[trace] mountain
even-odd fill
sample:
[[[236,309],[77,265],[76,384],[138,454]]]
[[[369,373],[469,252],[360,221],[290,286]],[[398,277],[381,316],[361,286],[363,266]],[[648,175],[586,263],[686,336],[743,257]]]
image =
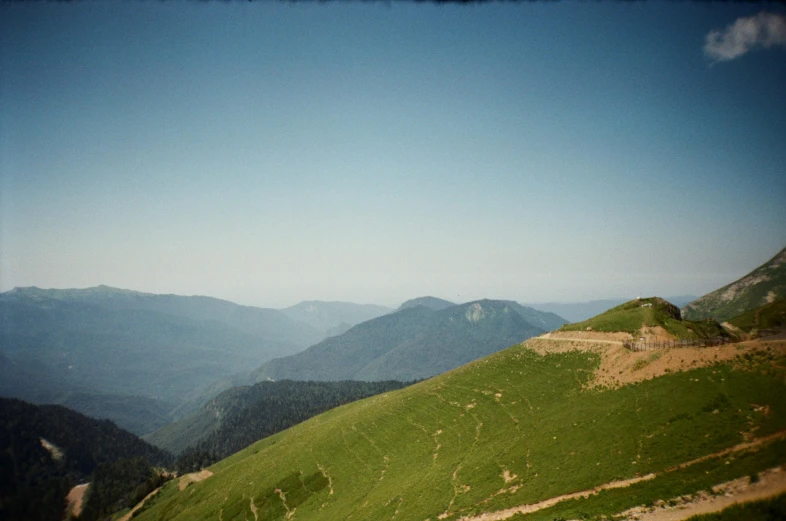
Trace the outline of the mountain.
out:
[[[583,302],[562,303],[556,302],[536,303],[526,304],[533,308],[542,311],[554,313],[570,322],[580,322],[597,315],[613,307],[617,306],[626,302],[631,299],[621,298],[595,300]],[[664,297],[664,299],[680,308],[698,297],[690,295],[682,295],[678,296]]]
[[[430,296],[425,296],[411,299],[401,304],[398,311],[418,306],[424,306],[434,311],[440,311],[449,307],[457,305],[455,303],[445,300]]]
[[[293,306],[279,310],[285,315],[293,320],[305,323],[327,336],[334,336],[347,330],[352,326],[388,313],[393,310],[389,308],[371,304],[358,304],[342,302],[304,301]]]
[[[664,299],[657,297],[643,298],[626,302],[588,320],[561,326],[560,331],[624,332],[637,336],[654,336],[659,338],[696,339],[729,335],[715,320],[694,321],[682,320],[679,308]]]
[[[786,457],[786,342],[777,342],[633,352],[598,332],[596,340],[584,339],[535,338],[407,388],[338,407],[256,443],[209,468],[211,476],[181,492],[174,483],[164,487],[154,503],[135,519],[139,521],[304,519],[315,521],[343,519],[413,521],[444,519],[448,521],[590,519],[619,519],[622,512],[635,508],[671,513],[697,495],[711,501],[724,496],[724,488],[699,494],[736,479],[745,484],[778,476]]]
[[[340,336],[329,338],[295,355],[266,362],[253,374],[257,381],[266,379],[323,380],[412,380],[433,376],[522,341],[564,323],[560,318],[506,301],[482,300],[459,305],[455,305],[436,311],[423,305],[405,307],[396,312],[359,324]]]
[[[44,290],[36,288],[20,288],[0,294],[0,395],[26,399],[40,403],[67,403],[87,413],[99,413],[141,433],[141,429],[156,428],[172,419],[161,415],[163,411],[173,412],[186,403],[200,405],[207,390],[219,392],[233,383],[232,377],[271,358],[295,353],[321,339],[320,332],[275,310],[247,307],[208,297],[185,297],[173,295],[155,295],[99,286],[81,290]],[[129,419],[129,409],[137,409],[136,420]],[[219,381],[226,381],[218,390],[213,386]]]
[[[683,316],[688,319],[694,320],[712,317],[719,321],[723,321],[757,307],[777,300],[786,298],[786,247],[770,260],[743,277],[688,304],[682,310]]]
[[[240,450],[258,440],[287,428],[334,407],[377,394],[401,388],[409,384],[396,381],[374,382],[345,381],[339,382],[303,382],[284,380],[275,382],[261,382],[251,386],[235,387],[220,394],[187,418],[168,425],[145,437],[150,443],[178,455],[188,448],[192,449],[177,463],[181,471],[188,462],[181,461],[208,453],[214,462]]]
[[[0,516],[4,519],[62,519],[65,508],[65,497],[69,489],[76,483],[88,480],[98,465],[126,458],[140,458],[157,465],[171,464],[171,455],[143,441],[106,420],[96,420],[61,406],[53,405],[36,406],[20,400],[0,398]]]

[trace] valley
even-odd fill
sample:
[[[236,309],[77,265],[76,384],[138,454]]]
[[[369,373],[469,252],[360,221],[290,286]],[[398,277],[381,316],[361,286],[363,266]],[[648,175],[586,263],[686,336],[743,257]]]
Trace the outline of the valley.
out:
[[[713,319],[687,320],[675,305],[658,297],[636,298],[575,324],[511,301],[483,300],[457,304],[430,296],[407,301],[396,310],[342,303],[307,302],[288,311],[308,330],[327,337],[296,354],[273,359],[245,376],[205,378],[189,405],[175,401],[181,419],[171,423],[172,408],[159,411],[168,423],[144,438],[168,452],[159,452],[129,434],[123,443],[144,448],[169,470],[152,470],[147,461],[104,456],[91,477],[99,488],[75,486],[68,501],[86,511],[80,518],[91,519],[117,509],[124,518],[162,521],[179,520],[380,519],[477,521],[579,519],[685,519],[694,513],[719,511],[735,503],[731,498],[765,499],[786,491],[781,467],[786,461],[786,349],[782,300],[767,302],[720,323]],[[90,322],[71,322],[70,332],[99,322],[104,331],[123,329],[114,313],[143,312],[179,301],[169,296],[163,304],[148,295],[98,288],[58,294],[40,290],[24,295],[22,308],[13,308],[16,295],[5,298],[6,320],[15,336],[54,310],[60,321],[49,321],[50,337],[26,333],[43,347],[63,333],[65,321],[88,309],[98,313]],[[57,461],[73,461],[75,449],[47,429],[36,427],[42,448],[54,464],[48,475],[57,476]],[[98,394],[133,419],[154,410],[155,398],[140,410],[127,395]],[[206,310],[199,301],[151,317],[173,323]],[[249,308],[218,315],[237,330],[264,332],[241,315],[259,312]],[[82,392],[63,399],[101,412],[94,394]],[[692,347],[693,342],[724,338],[723,346]],[[84,481],[92,467],[62,476]],[[136,491],[117,488],[124,479],[136,484]],[[17,309],[38,310],[27,319]],[[6,359],[5,371],[18,369]],[[346,328],[353,316],[362,322]],[[335,327],[346,331],[330,337]],[[195,323],[211,324],[195,315]]]

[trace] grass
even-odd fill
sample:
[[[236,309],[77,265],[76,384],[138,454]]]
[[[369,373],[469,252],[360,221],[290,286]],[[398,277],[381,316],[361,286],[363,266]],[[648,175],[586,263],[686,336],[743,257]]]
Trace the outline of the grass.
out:
[[[211,467],[215,475],[180,492],[168,488],[136,518],[140,520],[281,520],[296,507],[297,518],[310,520],[359,519],[433,520],[447,512],[447,519],[524,504],[667,468],[739,443],[743,432],[755,429],[758,437],[786,429],[786,383],[781,373],[766,372],[769,359],[745,360],[745,365],[714,366],[670,375],[613,390],[587,390],[583,387],[600,361],[596,354],[576,352],[541,356],[519,345],[451,372],[404,389],[340,407],[259,442]],[[728,473],[745,476],[761,470],[763,464],[721,466],[715,471],[711,460],[689,481],[690,470],[636,485],[638,498],[662,496],[672,490],[687,490]],[[599,494],[598,511],[617,504],[613,498],[632,489]],[[774,461],[786,461],[783,449],[769,454]]]
[[[756,308],[728,320],[730,324],[748,333],[754,330],[765,329],[779,329],[786,328],[786,300],[779,300]]]
[[[650,481],[641,482],[626,488],[602,491],[598,494],[585,499],[566,501],[555,506],[529,515],[519,515],[512,517],[510,521],[551,521],[555,519],[609,519],[628,509],[643,505],[653,505],[662,500],[667,504],[669,499],[695,494],[701,491],[710,491],[714,485],[779,465],[786,460],[786,442],[780,441],[765,447],[760,450],[746,452],[730,457],[712,459],[689,467],[664,474]]]
[[[680,339],[694,339],[728,335],[718,323],[712,320],[694,321],[685,321],[680,318],[680,310],[672,304],[658,297],[652,297],[627,302],[585,321],[562,326],[559,331],[583,331],[589,328],[594,331],[605,332],[627,332],[634,335],[644,327],[660,326]]]

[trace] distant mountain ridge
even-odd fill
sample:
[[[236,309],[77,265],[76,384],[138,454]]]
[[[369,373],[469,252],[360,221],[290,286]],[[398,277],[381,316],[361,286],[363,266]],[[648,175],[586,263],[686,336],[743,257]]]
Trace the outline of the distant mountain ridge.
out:
[[[719,321],[724,321],[760,306],[786,298],[786,247],[768,261],[741,278],[691,302],[682,309],[683,316],[688,319],[695,320],[713,317]]]
[[[245,372],[271,358],[295,353],[322,339],[325,335],[307,324],[293,320],[280,311],[239,305],[215,298],[151,294],[102,286],[91,288],[66,290],[19,288],[0,294],[0,396],[16,397],[40,403],[66,403],[87,413],[104,415],[142,435],[145,429],[153,430],[173,418],[161,416],[162,409],[171,412],[186,403],[201,403],[202,392],[219,392],[230,385],[229,379],[236,373]],[[140,411],[134,418],[129,418],[128,410]],[[222,379],[228,382],[216,389],[215,384]]]
[[[438,311],[456,305],[455,303],[442,299],[430,296],[426,296],[407,300],[399,306],[398,310],[406,309],[418,306],[424,306],[434,311]]]
[[[357,324],[391,312],[392,308],[371,304],[358,304],[347,302],[329,301],[304,301],[295,305],[279,310],[292,320],[302,322],[319,331],[326,336],[333,336],[338,331],[342,332]]]
[[[396,312],[359,324],[340,336],[329,338],[298,354],[265,362],[253,375],[256,381],[268,379],[321,380],[411,380],[429,377],[449,370],[565,324],[565,320],[553,314],[540,312],[509,301],[481,300],[443,308],[437,312],[423,304],[405,307]]]

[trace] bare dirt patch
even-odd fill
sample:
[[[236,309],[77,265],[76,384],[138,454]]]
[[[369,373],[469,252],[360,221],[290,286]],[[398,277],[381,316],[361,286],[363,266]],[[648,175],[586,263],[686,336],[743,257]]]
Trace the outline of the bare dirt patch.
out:
[[[780,468],[775,468],[759,473],[759,482],[752,483],[748,477],[739,478],[713,487],[713,491],[716,495],[702,493],[687,499],[683,498],[675,498],[667,502],[661,502],[652,507],[637,507],[622,513],[626,520],[649,521],[680,521],[696,515],[718,512],[732,505],[757,500],[766,499],[786,492],[786,473]]]
[[[786,340],[772,337],[721,346],[701,348],[697,347],[654,349],[637,352],[630,351],[615,340],[580,338],[571,338],[564,335],[583,332],[561,332],[560,336],[546,335],[525,341],[525,345],[541,355],[574,351],[590,351],[598,353],[601,357],[601,362],[589,387],[610,387],[614,388],[628,384],[647,380],[668,374],[732,361],[739,355],[769,349],[774,355],[786,355]]]
[[[620,342],[633,339],[631,334],[624,332],[609,332],[587,331],[554,331],[543,335],[537,338],[552,339],[565,339],[588,340],[609,341]]]
[[[661,326],[642,326],[638,333],[636,338],[644,338],[645,342],[662,341],[675,340],[678,338],[666,330]]]
[[[213,475],[211,471],[204,469],[197,473],[190,473],[180,477],[178,485],[178,489],[181,491],[185,489],[189,484],[201,481]]]
[[[78,517],[82,510],[84,497],[90,483],[84,483],[76,486],[72,488],[66,498],[68,503],[66,511],[74,517]]]

